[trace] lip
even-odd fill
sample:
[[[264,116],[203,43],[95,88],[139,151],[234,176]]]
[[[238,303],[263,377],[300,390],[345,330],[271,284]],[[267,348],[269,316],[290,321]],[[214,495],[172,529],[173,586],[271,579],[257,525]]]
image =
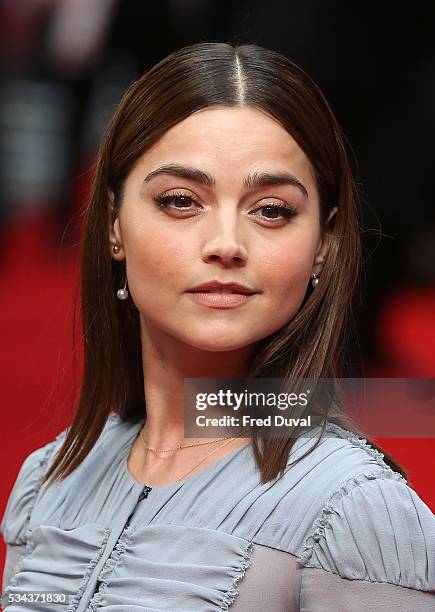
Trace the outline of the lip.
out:
[[[254,289],[236,282],[222,282],[213,280],[208,282],[198,285],[194,287],[187,292],[192,293],[210,293],[215,292],[215,295],[221,295],[218,291],[222,289],[231,290],[232,293],[226,294],[224,295],[244,295],[248,296],[257,293]]]
[[[190,291],[188,293],[196,303],[209,307],[223,309],[235,308],[240,306],[255,298],[255,294],[225,293],[219,293],[211,291],[205,292],[194,292]]]

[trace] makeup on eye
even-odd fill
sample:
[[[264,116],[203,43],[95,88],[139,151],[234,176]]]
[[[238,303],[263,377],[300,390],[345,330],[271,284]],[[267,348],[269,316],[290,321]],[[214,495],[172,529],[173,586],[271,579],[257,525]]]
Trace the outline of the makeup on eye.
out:
[[[179,192],[175,192],[168,194],[161,194],[153,197],[153,199],[159,208],[164,209],[168,209],[180,211],[191,211],[190,205],[193,203],[199,204],[192,196]],[[274,213],[278,213],[282,216],[274,217],[260,216],[261,220],[273,225],[276,220],[282,220],[288,223],[297,213],[295,208],[283,202],[273,202],[271,201],[259,206],[248,214],[252,214],[262,210],[268,209]],[[183,202],[188,205],[180,208],[175,207],[173,208],[170,207],[171,203],[179,201],[178,202]]]

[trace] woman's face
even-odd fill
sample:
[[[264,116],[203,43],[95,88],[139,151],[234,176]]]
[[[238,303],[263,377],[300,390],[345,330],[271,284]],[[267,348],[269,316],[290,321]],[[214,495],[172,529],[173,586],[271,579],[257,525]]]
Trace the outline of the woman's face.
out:
[[[279,329],[296,314],[304,298],[312,272],[319,273],[326,246],[322,247],[319,222],[319,196],[309,160],[294,140],[275,119],[255,108],[212,107],[196,112],[167,131],[159,141],[138,160],[127,177],[119,216],[110,222],[110,241],[122,247],[118,254],[111,254],[118,262],[125,259],[129,292],[140,314],[142,332],[180,341],[203,350],[227,351],[249,346]],[[255,293],[235,307],[201,303],[190,291],[194,286],[210,281],[239,283],[253,289]]]

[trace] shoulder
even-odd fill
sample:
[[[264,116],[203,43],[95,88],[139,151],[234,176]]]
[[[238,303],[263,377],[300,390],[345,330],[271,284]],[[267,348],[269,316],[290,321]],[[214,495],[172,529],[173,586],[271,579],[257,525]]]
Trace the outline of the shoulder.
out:
[[[56,438],[28,454],[22,463],[7,502],[0,526],[0,530],[6,543],[16,545],[26,543],[25,529],[31,514],[34,503],[40,484],[40,480],[45,472],[49,461],[63,441],[67,433],[68,427],[56,436]]]
[[[371,459],[363,471],[360,467],[338,484],[318,510],[317,515],[298,552],[298,561],[308,567],[321,568],[346,578],[388,583],[426,591],[435,589],[435,516],[401,475],[392,470],[383,460],[383,455],[352,433],[335,426],[330,426],[329,431],[335,434],[339,439],[347,441],[347,448],[338,453],[349,457],[358,449]]]
[[[6,544],[18,545],[27,543],[27,529],[40,488],[40,482],[56,453],[60,448],[69,430],[68,426],[52,440],[28,454],[21,465],[17,476],[10,493],[0,525],[0,531]],[[99,441],[104,440],[112,432],[125,425],[113,411],[108,418]]]

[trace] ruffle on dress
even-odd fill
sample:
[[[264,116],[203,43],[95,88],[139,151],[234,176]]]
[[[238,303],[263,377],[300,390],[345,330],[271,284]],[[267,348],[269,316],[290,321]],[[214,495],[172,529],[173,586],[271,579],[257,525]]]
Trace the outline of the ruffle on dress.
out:
[[[67,428],[57,435],[55,439],[32,452],[26,457],[21,466],[8,500],[0,526],[0,530],[6,544],[17,545],[27,544],[27,531],[30,519],[37,496],[40,489],[40,481],[48,466],[49,461],[63,441],[67,432]]]
[[[328,423],[326,431],[350,442],[353,446],[361,449],[374,459],[379,468],[350,477],[337,488],[323,507],[310,532],[298,554],[298,562],[307,567],[320,568],[345,578],[392,584],[425,591],[435,590],[435,548],[434,515],[428,507],[408,485],[404,477],[390,468],[385,462],[382,454],[365,440],[333,423]]]
[[[386,464],[381,454],[364,440],[333,424],[327,424],[328,435],[301,462],[292,464],[316,438],[296,440],[283,476],[262,485],[250,445],[240,447],[223,459],[181,483],[151,488],[151,492],[135,509],[129,526],[124,529],[124,522],[135,507],[143,486],[132,478],[127,469],[128,452],[141,425],[125,423],[113,412],[109,417],[101,436],[80,466],[63,481],[48,487],[39,487],[39,480],[66,432],[61,432],[54,441],[31,453],[23,463],[9,499],[0,529],[7,544],[27,544],[10,586],[13,593],[28,590],[67,591],[71,597],[67,612],[73,612],[86,601],[86,610],[109,609],[125,610],[144,609],[229,609],[235,600],[240,582],[250,566],[250,556],[256,544],[289,553],[307,568],[319,568],[348,579],[387,583],[426,591],[435,590],[435,520],[430,510],[400,475]]]

